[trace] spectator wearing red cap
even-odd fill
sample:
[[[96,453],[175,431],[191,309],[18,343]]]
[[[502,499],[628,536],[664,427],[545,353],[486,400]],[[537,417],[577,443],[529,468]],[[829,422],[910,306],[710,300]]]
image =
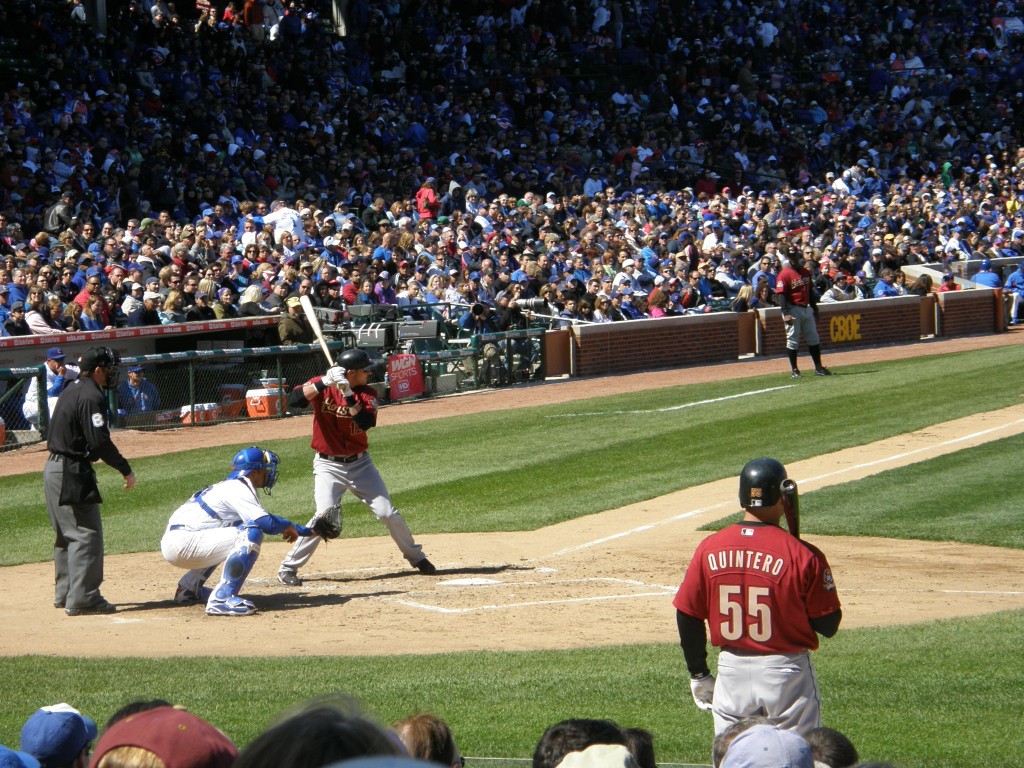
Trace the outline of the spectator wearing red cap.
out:
[[[182,709],[166,706],[131,714],[110,726],[97,743],[89,763],[89,768],[108,768],[130,764],[158,764],[168,768],[230,768],[237,757],[237,748],[225,734],[206,721]]]

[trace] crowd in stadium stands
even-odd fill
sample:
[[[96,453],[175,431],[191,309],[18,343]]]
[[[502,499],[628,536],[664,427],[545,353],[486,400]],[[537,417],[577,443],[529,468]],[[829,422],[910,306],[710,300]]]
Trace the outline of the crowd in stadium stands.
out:
[[[476,322],[465,305],[484,304],[498,329],[522,325],[521,298],[543,298],[535,312],[565,323],[654,317],[713,309],[743,311],[771,303],[780,259],[811,259],[821,292],[836,300],[911,291],[901,267],[925,262],[946,273],[954,260],[1024,257],[1024,37],[1020,23],[1001,2],[905,3],[685,3],[669,0],[495,0],[491,2],[356,0],[339,21],[323,0],[260,0],[182,8],[166,3],[108,2],[105,25],[90,16],[91,4],[13,0],[2,4],[0,133],[0,323],[6,335],[281,313],[286,298],[308,292],[321,304],[398,303],[423,314],[423,303],[441,303],[450,322]],[[1024,271],[993,275],[1017,296],[1024,295]],[[938,289],[959,287],[950,277]]]
[[[1,763],[8,768],[113,768],[126,765],[160,765],[166,768],[277,768],[281,766],[316,768],[376,756],[378,761],[353,763],[351,768],[424,768],[429,765],[462,768],[467,764],[446,721],[434,715],[422,713],[405,718],[387,728],[362,714],[354,700],[334,695],[316,698],[287,710],[276,722],[239,750],[224,733],[208,722],[164,700],[131,702],[112,714],[101,733],[93,720],[67,704],[43,707],[30,716],[21,730],[20,751],[0,746]],[[829,728],[815,728],[804,736],[775,728],[759,717],[737,722],[713,739],[712,768],[776,768],[783,765],[795,768],[886,768],[886,763],[858,763],[858,751],[844,734]],[[567,719],[549,726],[538,741],[531,760],[532,768],[657,768],[653,735],[643,728],[623,728],[610,720]]]

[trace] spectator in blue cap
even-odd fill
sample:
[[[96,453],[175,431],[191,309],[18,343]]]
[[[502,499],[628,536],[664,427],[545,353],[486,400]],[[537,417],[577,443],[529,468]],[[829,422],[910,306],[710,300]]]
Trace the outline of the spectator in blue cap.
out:
[[[1011,293],[1012,302],[1010,316],[1010,324],[1015,326],[1017,319],[1017,314],[1022,297],[1024,297],[1024,262],[1021,262],[1017,270],[1010,274],[1005,282],[1004,289]]]
[[[65,364],[65,352],[59,346],[47,349],[44,365],[46,398],[48,407],[48,413],[52,414],[58,398],[68,384],[78,378],[80,372],[78,366]],[[31,378],[25,390],[25,398],[22,407],[22,413],[34,431],[40,428],[38,378]]]
[[[147,413],[159,410],[161,402],[157,388],[145,378],[144,368],[140,365],[132,365],[127,368],[127,379],[118,386],[117,391],[118,413],[122,416],[130,416],[142,413]]]
[[[8,747],[0,745],[0,768],[40,768],[39,761],[27,753],[9,749]]]
[[[1002,288],[1002,281],[997,273],[992,271],[992,263],[990,259],[986,258],[981,261],[978,273],[974,276],[972,281],[980,287],[997,288]]]
[[[88,760],[88,749],[97,735],[97,727],[94,721],[66,703],[40,708],[26,721],[21,731],[21,749],[39,761],[41,768],[61,768],[79,765],[79,757]]]

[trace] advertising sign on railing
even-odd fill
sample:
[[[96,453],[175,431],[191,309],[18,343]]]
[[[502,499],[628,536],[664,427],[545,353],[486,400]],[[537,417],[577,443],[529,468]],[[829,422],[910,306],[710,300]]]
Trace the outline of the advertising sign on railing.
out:
[[[424,391],[424,383],[422,370],[418,358],[413,354],[399,354],[388,357],[388,368],[389,396],[392,401],[422,395]]]

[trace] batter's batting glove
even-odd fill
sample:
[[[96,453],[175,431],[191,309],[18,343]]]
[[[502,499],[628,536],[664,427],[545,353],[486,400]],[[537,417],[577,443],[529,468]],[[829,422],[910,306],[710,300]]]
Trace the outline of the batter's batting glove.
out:
[[[695,703],[698,708],[705,711],[711,711],[713,700],[715,684],[715,677],[709,673],[696,677],[692,677],[690,681],[691,692]]]
[[[324,383],[331,386],[347,386],[347,380],[345,377],[345,369],[339,366],[332,366],[323,377]]]

